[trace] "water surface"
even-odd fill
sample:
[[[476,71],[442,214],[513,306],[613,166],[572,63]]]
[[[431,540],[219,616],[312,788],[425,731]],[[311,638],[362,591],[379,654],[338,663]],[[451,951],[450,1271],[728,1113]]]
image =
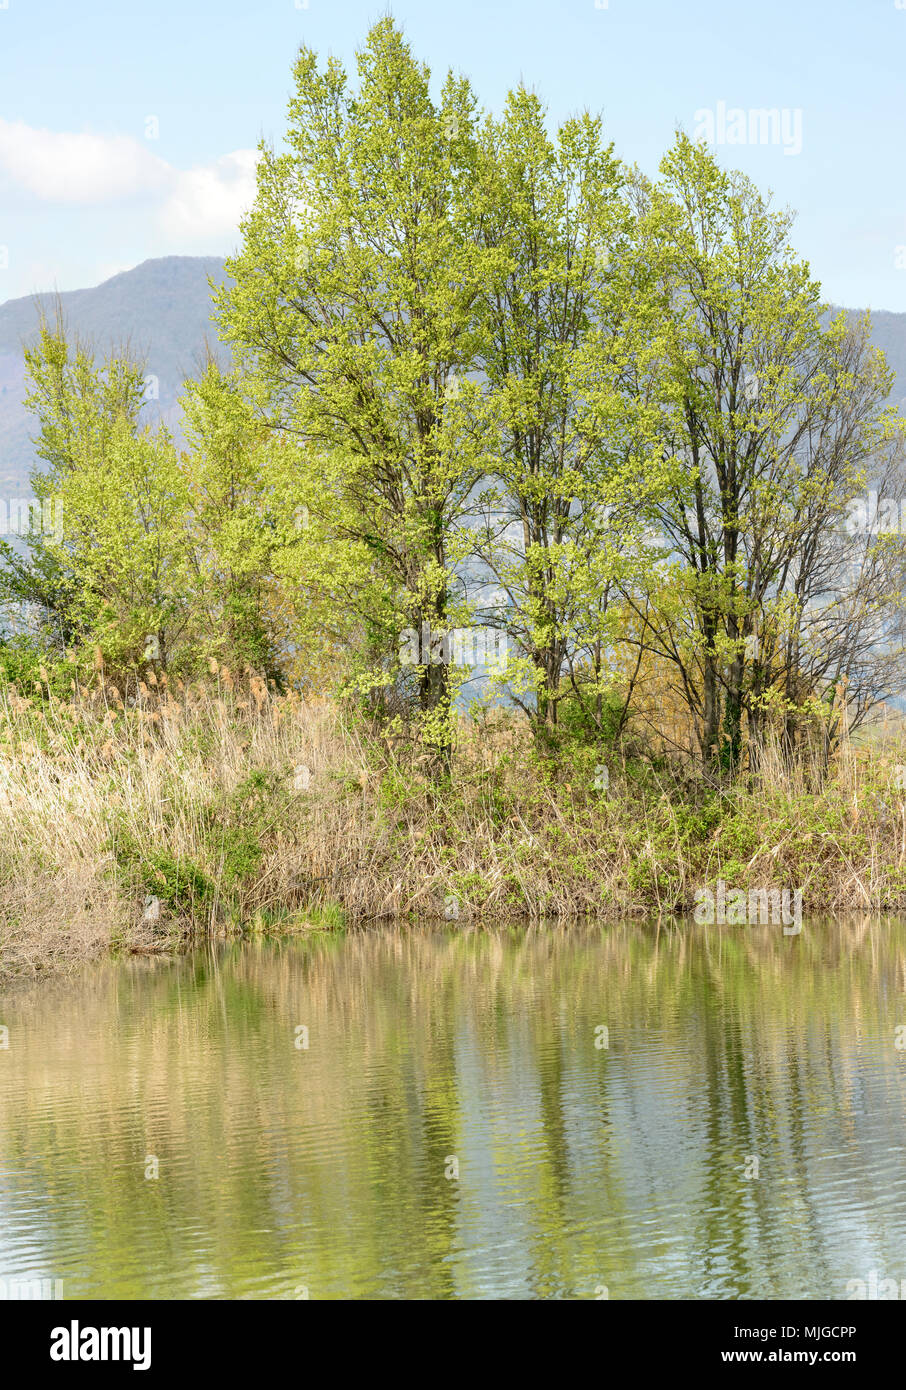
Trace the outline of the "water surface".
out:
[[[906,1025],[906,929],[901,923],[808,924],[798,938],[774,928],[640,926],[441,933],[416,929],[208,949],[183,959],[99,964],[68,980],[10,992],[0,1003],[10,1047],[0,1050],[0,1281],[61,1280],[63,1297],[483,1298],[846,1298],[848,1280],[906,1276],[906,1055],[896,1028]]]

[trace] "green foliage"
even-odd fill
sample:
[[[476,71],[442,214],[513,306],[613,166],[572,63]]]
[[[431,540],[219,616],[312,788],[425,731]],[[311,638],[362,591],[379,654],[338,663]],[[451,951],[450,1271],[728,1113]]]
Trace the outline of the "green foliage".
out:
[[[329,901],[311,906],[304,911],[307,924],[320,931],[338,934],[345,932],[347,924],[345,912],[339,904]]]
[[[195,865],[174,857],[166,847],[159,846],[149,847],[141,846],[127,830],[119,827],[113,839],[114,856],[119,867],[133,877],[145,892],[156,897],[176,915],[203,922],[208,916],[217,898],[216,886],[211,878]]]
[[[623,167],[594,116],[581,112],[551,131],[543,104],[523,85],[510,93],[499,116],[481,114],[468,79],[449,73],[437,89],[390,17],[375,23],[356,58],[357,75],[303,47],[296,58],[284,143],[261,151],[255,200],[216,303],[235,366],[226,371],[211,359],[182,396],[188,448],[145,424],[143,364],[124,352],[100,360],[49,321],[25,353],[41,471],[33,490],[55,525],[33,527],[25,557],[3,543],[0,605],[29,609],[36,636],[3,647],[0,670],[32,693],[64,693],[63,654],[134,691],[151,671],[188,681],[208,672],[262,673],[272,688],[341,692],[396,745],[417,743],[434,789],[450,796],[458,696],[469,672],[449,661],[450,630],[481,623],[508,637],[506,661],[485,681],[484,701],[501,698],[527,715],[540,755],[535,797],[572,765],[585,784],[596,756],[632,760],[643,724],[663,746],[679,703],[699,762],[722,785],[755,766],[775,726],[791,765],[816,729],[832,749],[849,705],[857,722],[884,696],[896,676],[905,541],[863,542],[845,532],[855,497],[876,465],[900,496],[906,471],[906,425],[886,403],[892,379],[864,324],[826,323],[816,281],[790,244],[791,216],[681,133],[652,181]],[[253,881],[273,825],[248,788],[237,803],[209,808],[220,873],[230,893]],[[504,772],[486,795],[495,826],[512,818]],[[407,795],[391,777],[380,792],[388,815]]]
[[[201,629],[196,639],[199,654],[237,666],[245,665],[281,681],[278,650],[281,634],[268,595],[283,552],[292,536],[280,488],[283,452],[255,413],[254,401],[245,393],[238,373],[226,374],[211,360],[199,381],[187,383],[183,406],[190,449],[183,462],[189,493],[189,507],[195,544],[194,616]]]
[[[550,749],[591,746],[603,753],[614,748],[621,730],[626,698],[611,687],[602,691],[596,700],[592,701],[567,692],[558,702],[557,725],[538,730],[540,744]]]
[[[254,878],[261,862],[269,833],[280,820],[288,801],[285,781],[272,773],[260,769],[244,780],[226,800],[211,806],[210,814],[212,849],[219,859],[223,881],[227,889],[247,883]]]
[[[448,531],[480,473],[477,449],[465,425],[474,391],[464,378],[474,363],[474,306],[484,260],[471,205],[476,155],[472,93],[465,79],[448,78],[438,104],[430,96],[428,71],[415,61],[394,22],[377,23],[358,57],[360,84],[354,93],[339,62],[331,58],[320,72],[315,53],[303,47],[296,62],[285,154],[262,148],[256,205],[243,223],[243,247],[227,265],[234,282],[219,294],[221,324],[272,428],[306,440],[286,458],[306,520],[286,564],[293,560],[311,617],[335,642],[357,641],[359,662],[352,689],[382,692],[399,676],[399,636],[408,627],[446,632],[453,617]],[[449,666],[427,662],[414,668],[415,689],[426,741],[441,749],[449,744]]]
[[[200,854],[203,868],[173,854],[163,845],[146,843],[122,824],[118,825],[112,841],[115,860],[147,892],[155,895],[177,915],[201,921],[218,907],[226,916],[240,917],[245,892],[254,886],[275,830],[283,823],[290,801],[285,778],[267,770],[255,770],[229,793],[220,793],[198,812],[198,822],[204,831]]]
[[[481,163],[475,198],[484,244],[494,253],[479,302],[478,366],[485,379],[481,420],[488,460],[471,525],[457,536],[464,553],[477,555],[507,597],[489,616],[510,635],[509,660],[497,678],[540,726],[556,726],[568,674],[574,699],[581,686],[593,721],[597,698],[610,687],[606,652],[615,635],[614,593],[645,560],[645,508],[661,482],[660,452],[650,426],[656,418],[634,386],[635,362],[646,349],[641,333],[643,288],[633,270],[632,221],[624,171],[602,138],[601,121],[586,114],[566,121],[553,137],[546,130],[546,114],[536,95],[521,87],[509,97],[501,120],[488,119],[481,133]]]
[[[867,322],[851,330],[841,318],[826,324],[818,285],[789,243],[792,215],[776,211],[745,175],[724,169],[705,147],[680,134],[661,165],[661,181],[644,185],[636,236],[658,322],[649,327],[646,375],[655,384],[660,448],[672,464],[669,482],[652,509],[667,552],[649,569],[631,602],[639,621],[638,646],[675,670],[704,761],[731,774],[741,766],[744,714],[751,742],[759,747],[769,714],[780,716],[789,741],[810,721],[816,698],[824,701],[826,724],[837,684],[846,677],[858,716],[877,699],[891,678],[901,647],[876,619],[881,607],[893,616],[899,604],[897,566],[845,525],[848,506],[865,486],[869,470],[886,478],[892,495],[900,495],[904,423],[885,402],[893,379],[868,341]]]
[[[0,641],[0,685],[15,685],[21,694],[40,699],[50,694],[59,699],[67,699],[71,696],[74,668],[70,663],[60,659],[55,652],[42,650],[32,639],[20,635]]]

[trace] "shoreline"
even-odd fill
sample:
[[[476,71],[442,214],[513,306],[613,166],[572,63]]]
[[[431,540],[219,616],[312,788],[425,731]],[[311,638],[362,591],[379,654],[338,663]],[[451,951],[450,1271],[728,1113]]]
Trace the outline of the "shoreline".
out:
[[[901,734],[875,746],[844,744],[826,779],[809,786],[807,773],[713,786],[662,758],[628,758],[619,748],[575,747],[551,757],[540,754],[515,720],[498,714],[479,726],[462,724],[449,777],[433,782],[410,750],[379,738],[335,703],[273,693],[229,678],[216,685],[162,689],[130,707],[110,685],[65,702],[49,693],[26,699],[12,687],[0,691],[0,980],[22,972],[33,976],[121,950],[146,952],[208,937],[279,936],[298,930],[335,931],[383,921],[487,926],[516,920],[557,923],[691,916],[695,912],[798,912],[801,918],[906,914],[906,792],[899,785],[906,758]]]
[[[202,932],[175,927],[168,936],[117,938],[76,950],[65,932],[9,959],[5,944],[0,937],[0,991],[9,991],[22,985],[59,982],[76,976],[84,968],[98,964],[119,965],[131,961],[176,961],[209,947],[223,948],[329,938],[421,930],[428,934],[462,935],[544,931],[553,936],[596,929],[636,927],[671,932],[711,931],[738,933],[758,931],[792,939],[821,925],[841,929],[856,923],[889,924],[906,919],[906,901],[901,907],[872,910],[857,907],[839,908],[834,912],[812,911],[800,923],[787,925],[783,920],[699,921],[693,912],[651,914],[645,907],[549,918],[534,918],[527,914],[475,915],[456,921],[441,917],[404,913],[357,921],[348,925],[328,927],[314,920],[297,920],[281,928]]]

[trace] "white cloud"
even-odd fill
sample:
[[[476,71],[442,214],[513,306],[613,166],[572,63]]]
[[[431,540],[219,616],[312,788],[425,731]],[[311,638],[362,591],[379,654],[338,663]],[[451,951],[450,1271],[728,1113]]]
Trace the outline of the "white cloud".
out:
[[[133,138],[35,129],[22,122],[8,122],[0,119],[0,169],[22,188],[43,200],[66,203],[87,203],[126,199],[142,194],[160,193],[171,180],[174,170]]]
[[[212,164],[182,171],[150,151],[145,144],[131,137],[39,130],[20,121],[8,122],[0,119],[0,171],[15,185],[39,199],[60,204],[108,204],[150,200],[158,205],[156,219],[161,235],[172,242],[219,242],[237,231],[239,219],[254,200],[257,150],[237,150],[218,159]]]
[[[175,171],[174,185],[161,211],[160,218],[161,228],[165,236],[174,241],[217,241],[237,231],[240,218],[253,203],[256,187],[255,172],[259,152],[253,150],[239,150],[225,156],[212,165],[199,167],[186,171]]]

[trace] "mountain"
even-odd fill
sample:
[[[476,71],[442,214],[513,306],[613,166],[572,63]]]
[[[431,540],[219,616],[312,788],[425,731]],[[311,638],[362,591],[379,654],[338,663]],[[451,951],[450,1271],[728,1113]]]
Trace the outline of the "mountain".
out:
[[[209,279],[219,285],[225,277],[224,261],[217,257],[173,257],[150,260],[93,288],[12,300],[0,305],[0,497],[25,497],[29,492],[28,475],[36,460],[31,439],[35,424],[22,405],[24,390],[23,344],[34,337],[41,306],[51,317],[58,297],[69,333],[86,341],[99,354],[127,345],[146,362],[146,372],[158,379],[159,400],[148,412],[158,413],[178,433],[178,397],[186,377],[195,375],[207,344],[216,345],[216,327],[211,320],[212,306]],[[883,349],[898,377],[893,396],[906,413],[906,313],[881,312],[872,315],[874,341]]]
[[[217,257],[171,257],[149,260],[92,288],[12,300],[0,305],[0,496],[19,497],[29,493],[28,474],[36,461],[31,440],[35,423],[22,404],[25,387],[23,345],[34,339],[41,309],[52,319],[58,299],[69,334],[86,342],[98,355],[128,345],[132,353],[146,363],[146,374],[157,378],[158,401],[149,404],[151,413],[178,427],[177,399],[185,378],[196,374],[207,344],[216,345],[216,326],[211,322],[212,307],[209,277],[216,285],[224,281],[224,260]]]
[[[896,374],[897,378],[893,392],[893,399],[897,401],[901,412],[906,413],[906,313],[880,311],[872,313],[872,342],[884,351],[888,364]]]

